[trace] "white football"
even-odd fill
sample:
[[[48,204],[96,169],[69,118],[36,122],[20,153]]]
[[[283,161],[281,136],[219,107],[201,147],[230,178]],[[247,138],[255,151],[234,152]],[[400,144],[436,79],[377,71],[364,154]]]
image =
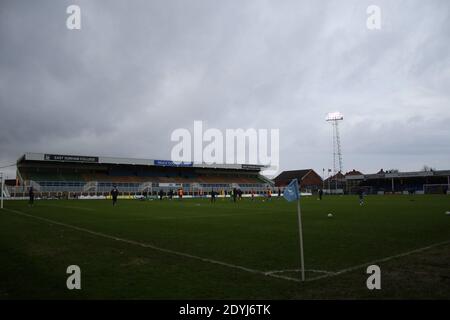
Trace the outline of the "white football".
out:
[[[450,215],[450,211],[448,211],[447,210],[446,215]]]
[[[332,215],[334,214],[330,213],[328,214],[328,218],[330,218],[334,216]]]

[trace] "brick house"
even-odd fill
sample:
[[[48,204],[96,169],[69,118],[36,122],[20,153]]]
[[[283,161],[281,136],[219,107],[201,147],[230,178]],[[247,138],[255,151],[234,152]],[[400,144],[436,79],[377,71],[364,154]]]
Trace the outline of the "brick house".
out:
[[[323,181],[321,177],[312,169],[304,169],[302,170],[298,170],[284,171],[275,178],[273,180],[276,187],[282,188],[288,185],[293,179],[297,178],[300,186],[300,190],[304,191],[308,190],[314,192],[322,188]]]

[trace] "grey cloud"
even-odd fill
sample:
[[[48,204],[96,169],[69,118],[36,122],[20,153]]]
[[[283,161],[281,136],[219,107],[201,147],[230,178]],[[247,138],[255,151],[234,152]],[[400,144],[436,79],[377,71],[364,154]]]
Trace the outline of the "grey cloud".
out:
[[[450,116],[450,30],[448,26],[450,4],[446,1],[376,1],[382,11],[382,29],[374,32],[366,29],[366,9],[373,1],[236,1],[96,1],[1,1],[0,9],[0,164],[12,162],[25,151],[69,153],[158,158],[169,158],[171,148],[170,133],[178,127],[192,128],[194,120],[203,120],[211,128],[280,128],[281,169],[312,167],[320,172],[331,165],[331,129],[324,119],[327,112],[339,110],[346,116],[341,128],[345,168],[370,172],[383,167],[397,167],[403,170],[419,169],[425,163],[438,168],[449,168],[450,160],[448,120]],[[82,12],[82,31],[70,31],[65,28],[66,7],[74,3],[80,5]]]

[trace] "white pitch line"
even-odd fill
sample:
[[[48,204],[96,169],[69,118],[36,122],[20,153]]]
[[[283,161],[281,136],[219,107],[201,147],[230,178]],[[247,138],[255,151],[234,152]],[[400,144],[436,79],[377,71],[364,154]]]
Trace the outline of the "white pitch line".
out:
[[[363,268],[371,265],[389,261],[395,259],[407,256],[413,254],[418,253],[446,244],[450,244],[450,240],[441,242],[402,253],[375,260],[343,269],[333,272],[334,271],[314,270],[304,270],[307,271],[321,273],[326,273],[323,275],[311,278],[305,280],[306,282],[313,281],[326,278],[333,277],[349,272]],[[289,272],[300,272],[302,269],[287,269],[283,270],[270,271],[266,272],[266,275],[273,276],[277,275],[278,273]],[[295,279],[294,277],[290,279]]]
[[[101,237],[118,241],[143,247],[152,249],[158,251],[201,261],[209,263],[223,266],[244,271],[255,274],[292,281],[299,282],[301,280],[284,276],[267,274],[263,271],[258,270],[245,267],[224,262],[212,259],[202,257],[190,254],[169,249],[162,248],[157,246],[136,241],[118,237],[98,232],[64,223],[49,219],[32,215],[19,211],[11,209],[3,209],[5,210],[14,213],[18,215],[24,216],[47,222],[51,224],[58,225],[68,228],[83,232]]]
[[[273,276],[273,277],[288,278],[294,280],[296,280],[300,282],[298,279],[279,275],[279,273],[290,272],[299,272],[302,270],[300,269],[283,269],[285,270],[280,270],[270,271],[266,272],[266,275]],[[334,272],[327,271],[321,270],[309,269],[305,269],[306,273],[307,272],[324,273],[331,276],[334,275]],[[316,276],[318,277],[309,278],[305,279],[305,282],[310,282],[319,279],[326,276]]]
[[[285,269],[281,270],[267,271],[266,274],[268,275],[280,273],[289,272],[299,272],[302,270],[300,269]],[[322,270],[309,269],[305,269],[305,272],[323,273],[326,274],[334,274],[334,272]]]
[[[402,253],[375,260],[361,264],[357,265],[334,272],[324,275],[309,279],[307,280],[310,281],[317,280],[336,276],[359,269],[372,265],[380,263],[407,256],[413,254],[418,253],[440,246],[447,244],[450,244],[450,240],[437,243],[424,247],[423,247]]]

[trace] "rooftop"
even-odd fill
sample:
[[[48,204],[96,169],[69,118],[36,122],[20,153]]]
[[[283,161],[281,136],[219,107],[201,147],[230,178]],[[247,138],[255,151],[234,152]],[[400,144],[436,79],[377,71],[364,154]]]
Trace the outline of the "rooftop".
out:
[[[169,160],[147,159],[126,158],[97,156],[75,155],[56,154],[36,153],[26,153],[17,160],[17,165],[24,161],[54,162],[67,163],[107,164],[134,165],[154,166],[177,167],[213,168],[230,169],[236,169],[260,171],[261,169],[266,167],[264,165],[248,164],[212,164],[188,162],[177,162]]]

